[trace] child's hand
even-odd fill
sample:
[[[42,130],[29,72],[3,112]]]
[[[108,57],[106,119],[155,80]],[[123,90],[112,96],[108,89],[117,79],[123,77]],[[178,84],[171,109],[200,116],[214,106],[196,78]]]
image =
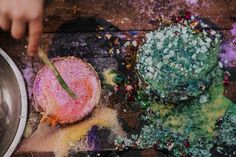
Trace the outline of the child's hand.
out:
[[[11,33],[14,38],[19,39],[25,36],[26,33],[28,33],[29,37],[29,42],[27,51],[29,55],[32,55],[37,52],[38,47],[41,39],[42,27],[43,5],[43,0],[0,0],[0,27],[4,30],[11,30]],[[28,28],[29,32],[26,32],[25,32]]]

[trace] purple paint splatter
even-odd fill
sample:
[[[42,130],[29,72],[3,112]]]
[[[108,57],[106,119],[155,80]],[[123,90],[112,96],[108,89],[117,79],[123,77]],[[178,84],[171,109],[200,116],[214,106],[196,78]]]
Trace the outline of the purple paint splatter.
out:
[[[88,140],[87,143],[88,141],[88,145],[90,149],[91,150],[98,150],[99,148],[99,142],[97,134],[98,130],[98,126],[94,125],[96,126],[93,126],[91,130],[89,131],[87,136]]]
[[[233,38],[233,39],[224,45],[222,47],[222,51],[219,56],[220,57],[220,61],[224,66],[225,67],[236,67],[236,45],[235,47],[236,38]],[[230,32],[231,32],[231,35],[234,36],[236,35],[236,22],[235,24],[234,22],[233,27]]]
[[[225,66],[223,67],[236,67],[236,50],[235,46],[231,45],[233,44],[227,43],[229,44],[223,45],[223,51],[224,52],[220,53],[220,59],[221,63]]]
[[[31,62],[27,63],[25,68],[23,69],[22,70],[23,76],[26,82],[27,86],[28,93],[29,99],[31,99],[33,82],[34,73],[33,72],[33,68],[31,64],[29,63]]]
[[[235,24],[234,22],[233,27],[231,30],[231,34],[234,36],[236,36],[236,22]]]

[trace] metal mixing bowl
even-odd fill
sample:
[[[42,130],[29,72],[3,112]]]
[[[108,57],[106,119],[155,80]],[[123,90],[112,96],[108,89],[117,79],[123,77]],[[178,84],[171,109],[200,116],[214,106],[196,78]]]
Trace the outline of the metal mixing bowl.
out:
[[[14,151],[21,139],[22,134],[23,134],[26,123],[27,113],[27,97],[25,84],[22,76],[19,70],[9,56],[0,48],[0,156],[9,157]]]

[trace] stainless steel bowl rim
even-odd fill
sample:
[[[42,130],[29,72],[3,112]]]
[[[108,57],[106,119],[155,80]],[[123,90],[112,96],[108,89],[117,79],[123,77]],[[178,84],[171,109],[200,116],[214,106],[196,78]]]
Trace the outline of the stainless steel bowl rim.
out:
[[[7,151],[4,155],[4,157],[10,157],[16,148],[17,146],[20,142],[25,129],[27,117],[27,109],[28,111],[27,102],[27,95],[25,83],[22,75],[20,71],[17,67],[16,65],[10,57],[0,48],[0,56],[2,56],[9,65],[13,71],[17,80],[20,89],[21,101],[21,105],[22,105],[21,109],[20,120],[17,131],[13,140],[10,146]]]

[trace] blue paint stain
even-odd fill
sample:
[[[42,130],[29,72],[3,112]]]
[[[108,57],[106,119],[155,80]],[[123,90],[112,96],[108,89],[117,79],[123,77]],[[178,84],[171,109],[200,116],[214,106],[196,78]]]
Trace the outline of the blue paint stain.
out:
[[[129,31],[129,35],[130,34],[133,36],[138,35],[140,33],[137,31]]]

